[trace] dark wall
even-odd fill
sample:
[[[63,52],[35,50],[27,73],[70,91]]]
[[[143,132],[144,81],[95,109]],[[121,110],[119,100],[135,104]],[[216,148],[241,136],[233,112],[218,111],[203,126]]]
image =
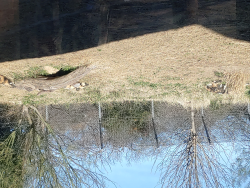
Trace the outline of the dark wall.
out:
[[[18,0],[3,0],[0,2],[0,22],[0,58],[0,62],[26,58],[33,58],[65,53],[94,47],[107,42],[115,41],[155,32],[164,31],[181,27],[191,24],[199,24],[211,29],[218,28],[237,27],[239,35],[236,36],[228,35],[227,31],[216,31],[234,38],[250,41],[250,0],[157,0],[116,0],[112,1],[96,0]],[[219,8],[223,2],[230,2],[233,7],[236,2],[235,12],[231,13],[225,8],[225,16],[219,9],[216,13],[217,4]],[[9,13],[14,16],[1,16]],[[204,11],[206,15],[199,15]],[[4,17],[8,20],[4,22]],[[219,18],[215,18],[217,14]],[[205,17],[206,21],[203,22]]]
[[[248,40],[249,40],[250,32],[250,0],[236,0],[236,6],[237,24],[237,28],[239,32],[243,39]]]

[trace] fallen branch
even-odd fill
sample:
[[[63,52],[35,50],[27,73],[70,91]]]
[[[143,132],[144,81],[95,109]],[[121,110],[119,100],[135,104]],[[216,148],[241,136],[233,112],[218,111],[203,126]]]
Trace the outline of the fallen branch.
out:
[[[37,90],[40,91],[38,94],[42,92],[47,92],[45,91],[51,92],[58,89],[65,88],[69,85],[73,85],[78,82],[85,76],[93,69],[96,67],[80,67],[74,71],[64,76],[59,77],[51,80],[31,79],[19,81],[20,82],[15,83],[16,88],[21,89],[23,89],[29,91]]]

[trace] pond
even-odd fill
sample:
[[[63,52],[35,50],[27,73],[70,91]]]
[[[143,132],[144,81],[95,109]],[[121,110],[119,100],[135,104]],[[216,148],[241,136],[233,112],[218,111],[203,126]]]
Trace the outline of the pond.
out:
[[[194,108],[192,103],[187,108],[180,105],[157,101],[145,101],[141,102],[131,101],[89,104],[85,103],[81,104],[54,105],[42,106],[12,106],[1,105],[0,128],[1,135],[0,139],[2,155],[0,155],[1,165],[1,173],[6,174],[11,172],[13,176],[3,176],[2,185],[13,185],[13,187],[99,187],[197,187],[248,187],[250,182],[249,175],[249,148],[250,104],[212,104],[205,108]]]

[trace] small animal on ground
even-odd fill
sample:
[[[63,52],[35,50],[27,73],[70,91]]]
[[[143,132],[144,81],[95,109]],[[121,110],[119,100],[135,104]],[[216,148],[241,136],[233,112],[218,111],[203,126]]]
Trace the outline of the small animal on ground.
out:
[[[13,83],[12,84],[11,80],[6,77],[2,75],[0,75],[0,84],[2,84],[6,86],[15,87]]]

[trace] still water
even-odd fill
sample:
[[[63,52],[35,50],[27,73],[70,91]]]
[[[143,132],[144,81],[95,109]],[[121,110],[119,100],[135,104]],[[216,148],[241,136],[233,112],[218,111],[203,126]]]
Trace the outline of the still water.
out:
[[[12,157],[13,163],[7,162],[8,158],[1,155],[2,166],[1,173],[12,172],[14,178],[18,178],[23,181],[12,182],[7,177],[3,176],[3,186],[11,182],[13,187],[55,187],[59,186],[66,187],[153,187],[249,187],[249,158],[250,104],[238,104],[234,105],[228,104],[217,106],[211,105],[205,108],[194,109],[176,104],[171,104],[163,102],[138,102],[126,101],[121,103],[54,105],[34,107],[30,106],[21,106],[15,107],[15,112],[20,112],[20,114],[7,115],[3,109],[12,109],[1,104],[1,142],[9,136],[9,141],[0,143],[11,143],[11,138],[15,136],[13,144],[12,150],[1,150],[7,154],[11,151],[21,158]],[[19,174],[18,168],[24,173]],[[8,146],[1,145],[1,149]],[[18,171],[12,171],[12,167]]]
[[[186,187],[190,184],[183,185],[176,183],[179,181],[175,180],[176,185],[168,185],[167,181],[165,186],[161,184],[159,179],[164,171],[159,170],[162,159],[161,157],[157,158],[157,155],[149,157],[147,156],[139,161],[128,162],[127,158],[125,153],[121,161],[114,164],[109,166],[111,167],[103,169],[105,176],[112,180],[114,180],[116,184],[108,183],[106,187],[112,187],[112,188],[116,186],[122,188],[130,187],[133,188],[143,187],[147,188],[170,187]],[[238,145],[234,145],[231,143],[221,143],[220,146],[213,146],[217,147],[218,151],[221,155],[220,163],[224,163],[225,167],[230,168],[233,163],[237,158],[237,154],[234,150]],[[220,187],[233,187],[222,181],[220,183]],[[241,187],[247,187],[247,183],[242,183]],[[174,154],[174,145],[170,149]],[[169,167],[174,166],[174,164],[168,163]],[[173,154],[169,150],[167,156]],[[161,151],[167,148],[160,148]],[[201,184],[200,187],[207,187]],[[211,184],[210,187],[214,187],[216,186]],[[190,187],[195,187],[192,183]],[[153,157],[154,159],[150,158]],[[170,183],[170,179],[169,180]]]

